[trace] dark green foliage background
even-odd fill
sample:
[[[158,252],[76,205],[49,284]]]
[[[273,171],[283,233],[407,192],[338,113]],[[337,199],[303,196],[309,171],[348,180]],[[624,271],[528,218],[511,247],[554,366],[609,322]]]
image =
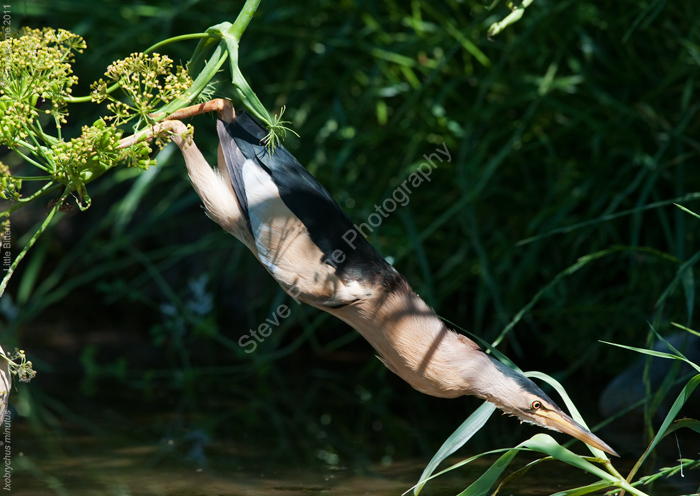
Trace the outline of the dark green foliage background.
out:
[[[695,297],[692,267],[672,286],[680,266],[698,253],[697,220],[671,205],[641,211],[644,206],[699,192],[700,2],[537,0],[520,21],[490,41],[486,28],[509,13],[503,4],[489,12],[481,1],[402,2],[286,2],[264,0],[241,42],[241,69],[265,105],[276,112],[282,105],[300,136],[285,144],[359,223],[443,142],[452,155],[369,238],[442,316],[491,341],[535,294],[583,256],[614,247],[626,247],[594,260],[550,288],[499,347],[524,369],[537,369],[559,377],[591,420],[597,419],[597,397],[607,381],[638,357],[598,343],[598,339],[644,346],[650,322],[666,333],[673,321],[692,326]],[[150,171],[117,170],[92,185],[93,208],[68,214],[42,239],[10,286],[17,317],[4,320],[3,338],[17,341],[33,356],[40,376],[22,394],[41,404],[36,389],[64,404],[129,400],[174,412],[176,424],[239,440],[275,437],[274,451],[285,457],[300,445],[337,452],[344,458],[378,458],[411,451],[429,455],[478,403],[472,399],[440,400],[423,397],[383,368],[368,345],[345,325],[287,298],[243,246],[204,216],[177,150],[165,150]],[[234,19],[242,2],[84,2],[67,0],[17,5],[13,25],[62,27],[84,35],[89,49],[77,59],[78,96],[115,60],[170,36],[202,31],[212,24]],[[245,354],[235,342],[286,301],[292,313],[253,354]],[[536,432],[500,417],[480,441],[492,449]],[[194,121],[198,146],[215,163],[214,119],[202,116]],[[45,212],[43,204],[12,219],[16,245]],[[87,104],[70,112],[68,135],[95,119],[97,109]],[[181,42],[164,52],[185,63],[195,44]],[[519,245],[522,240],[586,222],[583,226]],[[483,55],[481,63],[468,48],[472,43]],[[697,202],[680,202],[697,211]],[[631,209],[634,213],[604,219]],[[153,429],[173,430],[171,423]]]

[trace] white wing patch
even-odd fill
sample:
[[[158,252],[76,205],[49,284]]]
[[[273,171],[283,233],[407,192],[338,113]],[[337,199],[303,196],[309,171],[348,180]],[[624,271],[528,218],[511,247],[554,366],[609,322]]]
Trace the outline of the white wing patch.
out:
[[[278,189],[268,174],[255,164],[252,160],[246,159],[242,167],[242,175],[244,183],[244,189],[248,206],[248,214],[259,259],[270,273],[274,276],[278,269],[275,265],[275,249],[282,241],[283,233],[279,232],[275,228],[280,222],[285,223],[291,213],[280,197]]]
[[[248,215],[258,257],[260,261],[284,289],[296,298],[316,306],[333,306],[348,303],[367,297],[369,292],[354,281],[346,286],[335,274],[335,268],[323,261],[324,254],[312,240],[305,225],[287,206],[281,198],[277,187],[267,172],[249,159],[244,162],[241,171],[248,208]]]

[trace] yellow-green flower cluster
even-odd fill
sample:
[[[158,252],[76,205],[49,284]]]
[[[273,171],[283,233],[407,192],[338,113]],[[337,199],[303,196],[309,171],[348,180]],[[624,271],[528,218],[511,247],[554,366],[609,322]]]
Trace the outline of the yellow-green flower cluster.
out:
[[[15,375],[19,378],[20,382],[29,382],[36,376],[36,372],[33,368],[32,362],[27,360],[26,355],[24,350],[15,349],[15,350],[11,355],[7,356],[3,354],[0,354],[0,358],[7,361],[11,374]],[[18,359],[20,363],[16,363]]]
[[[19,200],[20,195],[20,191],[22,188],[22,180],[14,177],[13,178],[10,172],[10,168],[1,162],[0,163],[0,197],[4,200]]]
[[[11,146],[16,145],[18,141],[27,137],[34,120],[40,114],[36,106],[44,101],[51,101],[51,108],[45,111],[54,115],[58,126],[65,121],[63,111],[65,100],[70,94],[72,85],[77,82],[77,78],[72,72],[71,66],[75,52],[81,52],[86,46],[84,40],[79,36],[62,29],[54,30],[49,28],[39,29],[23,28],[17,38],[11,38],[0,42],[0,127],[0,143]]]
[[[151,150],[147,143],[141,143],[126,149],[118,148],[122,130],[106,124],[104,120],[99,120],[92,126],[83,126],[81,136],[67,141],[61,140],[52,145],[49,157],[53,167],[53,179],[78,192],[85,204],[78,203],[81,208],[89,208],[90,202],[85,185],[109,169],[124,161],[129,165],[137,165],[145,163]]]
[[[9,199],[14,200],[18,200],[21,196],[20,192],[23,181],[12,176],[10,170],[4,163],[0,162],[0,198],[7,200]]]
[[[183,67],[177,67],[173,72],[173,61],[166,56],[137,53],[110,65],[106,73],[107,80],[114,83],[111,88],[103,79],[93,84],[92,99],[96,101],[109,100],[109,109],[114,115],[100,119],[91,126],[83,126],[81,136],[70,140],[64,140],[59,129],[57,136],[47,132],[38,119],[41,105],[48,100],[46,112],[54,115],[56,127],[60,128],[67,114],[64,110],[66,104],[85,100],[70,98],[71,87],[78,81],[71,68],[75,52],[82,52],[86,45],[81,37],[67,31],[47,29],[23,29],[19,36],[0,43],[0,139],[0,144],[7,145],[44,172],[35,180],[47,180],[47,184],[29,198],[21,197],[22,180],[13,176],[7,167],[0,164],[0,197],[21,204],[50,192],[55,184],[63,184],[68,191],[77,193],[79,208],[84,209],[91,205],[86,185],[106,171],[121,162],[144,168],[155,162],[149,158],[152,150],[148,142],[143,142],[124,148],[119,148],[119,140],[123,132],[118,126],[137,117],[136,129],[154,124],[149,115],[176,98],[191,86],[192,81]],[[124,101],[117,100],[111,93],[120,87],[126,95]],[[155,146],[162,148],[167,137],[155,138]]]
[[[107,108],[115,115],[109,118],[120,124],[137,117],[145,121],[150,121],[149,114],[154,112],[164,105],[174,100],[192,85],[192,81],[187,72],[182,66],[177,66],[175,74],[172,70],[173,61],[167,56],[155,53],[151,55],[140,53],[134,53],[125,59],[117,61],[110,65],[105,75],[112,82],[118,84],[127,96],[127,101],[121,101],[112,96],[109,92],[108,84],[103,78],[92,85],[92,97],[94,101],[100,102],[106,99],[111,100]]]

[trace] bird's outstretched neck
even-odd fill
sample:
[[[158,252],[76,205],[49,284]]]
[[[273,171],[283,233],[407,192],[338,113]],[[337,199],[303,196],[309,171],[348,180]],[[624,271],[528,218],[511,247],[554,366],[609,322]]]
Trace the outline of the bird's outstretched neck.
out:
[[[465,369],[470,367],[469,357],[474,357],[476,367],[490,364],[490,360],[473,341],[450,330],[436,314],[410,287],[403,277],[397,274],[398,281],[392,291],[382,292],[342,308],[327,310],[356,329],[375,349],[384,364],[418,391],[437,397],[453,398],[469,393],[470,386]]]
[[[413,292],[403,277],[399,276],[404,284],[394,285],[394,290],[379,293],[350,305],[328,311],[349,324],[364,336],[381,356],[379,357],[387,367],[420,392],[437,397],[452,398],[464,395],[473,395],[492,403],[505,412],[526,421],[550,429],[566,433],[610,454],[617,455],[613,449],[565,413],[531,380],[483,352],[475,342],[451,330],[419,296]]]

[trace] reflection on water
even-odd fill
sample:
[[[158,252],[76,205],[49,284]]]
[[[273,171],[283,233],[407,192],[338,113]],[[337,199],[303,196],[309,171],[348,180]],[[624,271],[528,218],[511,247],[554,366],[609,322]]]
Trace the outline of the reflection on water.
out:
[[[422,462],[400,462],[388,467],[372,467],[362,473],[347,467],[319,466],[305,469],[287,466],[283,463],[269,468],[255,462],[247,464],[237,460],[227,468],[225,459],[219,460],[215,466],[198,467],[185,463],[175,463],[170,460],[157,461],[160,457],[159,448],[150,444],[135,444],[130,447],[111,449],[107,443],[95,443],[91,446],[79,441],[75,446],[84,451],[82,455],[58,457],[47,457],[35,452],[15,460],[16,472],[13,478],[13,493],[39,495],[169,495],[233,495],[260,496],[273,494],[398,495],[410,488],[422,471]],[[446,481],[438,481],[431,489],[447,490]],[[459,493],[459,488],[455,486],[448,492]]]
[[[198,433],[177,443],[171,439],[143,439],[145,435],[114,426],[118,432],[77,433],[75,427],[68,430],[59,438],[47,433],[51,438],[39,439],[25,421],[13,424],[12,493],[17,495],[86,495],[105,496],[168,495],[242,495],[251,496],[295,494],[372,495],[399,495],[411,487],[422,471],[425,461],[411,461],[358,468],[326,465],[321,462],[312,467],[300,467],[292,460],[269,461],[275,450],[274,440],[243,446],[224,440],[211,440]],[[434,489],[446,490],[449,479],[435,483]]]
[[[11,449],[12,457],[11,493],[16,495],[49,496],[153,496],[261,496],[293,494],[328,495],[401,495],[416,482],[428,459],[401,460],[367,465],[357,461],[356,466],[324,463],[318,453],[308,457],[302,453],[295,459],[276,457],[275,440],[268,440],[244,445],[229,439],[211,439],[202,432],[194,431],[178,439],[160,438],[125,425],[122,417],[102,418],[79,427],[72,423],[44,431],[31,428],[27,421],[13,414]],[[556,463],[546,463],[533,468],[526,476],[508,486],[504,494],[544,495],[592,483],[594,479],[581,471]],[[478,478],[494,462],[493,458],[486,462],[476,462],[430,482],[423,491],[424,496],[458,494]],[[679,495],[689,491],[656,485],[654,495]],[[511,465],[513,470],[521,467],[531,459],[524,455]],[[316,457],[318,463],[308,463]]]

